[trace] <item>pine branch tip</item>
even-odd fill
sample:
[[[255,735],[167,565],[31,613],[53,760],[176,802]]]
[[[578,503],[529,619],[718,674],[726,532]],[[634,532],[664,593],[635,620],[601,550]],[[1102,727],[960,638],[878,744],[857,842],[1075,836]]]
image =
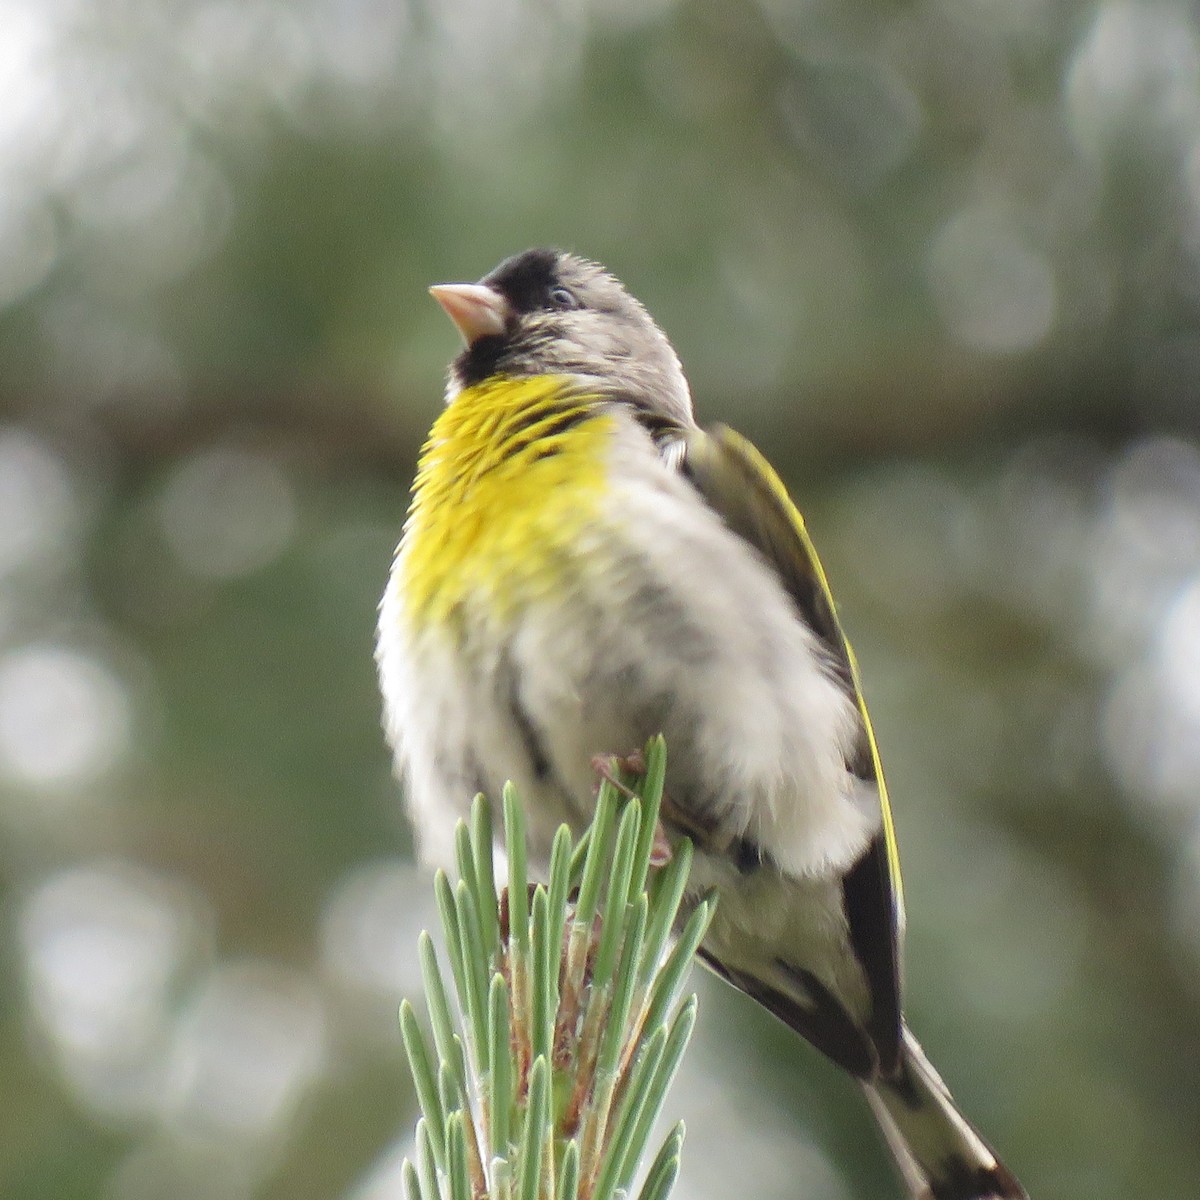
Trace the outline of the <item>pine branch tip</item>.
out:
[[[454,1012],[430,931],[418,935],[418,953],[432,1030],[432,1046],[407,998],[400,1007],[401,1034],[420,1104],[416,1161],[401,1168],[408,1200],[608,1200],[627,1195],[650,1131],[695,1023],[696,997],[674,1003],[679,985],[711,918],[713,905],[707,896],[679,917],[693,848],[683,837],[667,859],[652,861],[665,768],[666,743],[659,735],[648,740],[636,778],[621,764],[618,784],[602,779],[593,822],[576,841],[566,823],[555,829],[547,859],[529,859],[525,815],[516,788],[506,784],[497,810],[479,793],[454,831],[457,881],[439,870],[434,885],[458,1004]],[[640,1200],[665,1200],[678,1169],[682,1122],[667,1136],[646,1176]],[[509,858],[509,886],[497,895],[492,837],[501,830]],[[679,935],[668,953],[673,926]]]

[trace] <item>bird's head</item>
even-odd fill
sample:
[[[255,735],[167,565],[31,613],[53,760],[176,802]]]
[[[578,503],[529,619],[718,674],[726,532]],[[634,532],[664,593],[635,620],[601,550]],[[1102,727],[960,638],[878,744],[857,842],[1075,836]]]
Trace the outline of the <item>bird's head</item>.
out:
[[[682,427],[692,426],[692,406],[687,382],[671,344],[641,304],[601,265],[555,249],[532,249],[504,261],[476,284],[442,284],[429,289],[461,332],[467,345],[450,366],[446,399],[451,400],[464,389],[498,374],[517,377],[546,374],[564,374],[581,378],[621,402],[630,403],[641,419]]]

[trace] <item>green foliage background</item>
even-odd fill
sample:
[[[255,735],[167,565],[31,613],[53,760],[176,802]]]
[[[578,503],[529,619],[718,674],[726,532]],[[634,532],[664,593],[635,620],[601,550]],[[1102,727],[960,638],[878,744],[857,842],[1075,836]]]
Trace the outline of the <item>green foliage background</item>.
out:
[[[1200,1174],[1200,337],[1200,32],[1183,0],[648,0],[5,0],[0,69],[0,1195],[32,1200],[394,1196],[414,1112],[394,1020],[397,1000],[417,990],[416,932],[433,920],[378,729],[371,630],[420,439],[436,412],[455,334],[423,292],[428,283],[479,276],[508,252],[558,242],[608,262],[655,313],[683,355],[703,420],[726,420],[761,444],[804,505],[857,647],[888,766],[909,887],[909,1015],[946,1079],[1036,1197],[1190,1199]],[[854,1089],[741,998],[703,980],[702,1018],[673,1105],[691,1129],[678,1196],[784,1195],[827,1200],[889,1195],[894,1184]]]

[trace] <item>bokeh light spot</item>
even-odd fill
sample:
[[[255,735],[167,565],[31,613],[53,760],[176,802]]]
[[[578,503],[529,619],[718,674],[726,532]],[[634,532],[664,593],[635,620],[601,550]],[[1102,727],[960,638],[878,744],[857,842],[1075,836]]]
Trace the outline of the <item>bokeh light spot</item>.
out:
[[[1089,637],[1103,657],[1119,666],[1143,651],[1184,582],[1200,567],[1200,455],[1194,446],[1170,437],[1154,437],[1133,444],[1113,465],[1105,482],[1105,502],[1096,517],[1085,561],[1090,587],[1086,614]]]
[[[0,575],[33,560],[61,553],[76,515],[76,498],[70,475],[64,463],[42,440],[20,429],[0,429],[0,528]]]
[[[432,891],[427,873],[406,862],[390,861],[362,864],[340,881],[324,906],[321,931],[322,962],[334,977],[352,986],[382,994],[391,1010],[400,998],[420,992],[421,976],[414,949],[420,931],[437,925]]]
[[[1200,819],[1200,674],[1200,576],[1183,588],[1163,615],[1156,639],[1147,652],[1116,677],[1106,705],[1104,725],[1105,748],[1110,765],[1134,801],[1150,801],[1173,836]]]
[[[744,1042],[712,1040],[685,1057],[669,1097],[673,1120],[684,1119],[689,1133],[679,1185],[672,1194],[692,1200],[722,1200],[735,1195],[760,1197],[794,1195],[831,1200],[846,1200],[850,1193],[838,1167],[801,1131],[790,1125],[765,1085],[761,1074],[752,1074],[753,1059],[746,1058]],[[702,999],[702,1009],[715,1004],[716,983]]]
[[[1030,245],[1016,223],[997,207],[984,206],[959,212],[939,231],[929,259],[930,282],[943,322],[957,339],[975,350],[991,353],[1006,353],[1029,349],[1047,337],[1055,322],[1057,302],[1054,272],[1044,256]]]
[[[115,766],[129,749],[133,725],[132,704],[125,684],[111,667],[88,652],[63,644],[38,642],[12,651],[0,660],[0,773],[19,783],[32,786],[79,785],[93,781]]]
[[[240,447],[220,446],[203,450],[183,462],[168,482],[161,497],[160,512],[162,528],[167,542],[183,566],[197,575],[225,579],[243,576],[272,562],[293,539],[297,522],[297,506],[294,486],[281,467],[271,458]]]
[[[200,901],[174,881],[131,863],[112,862],[80,865],[46,878],[20,906],[18,921],[30,1010],[36,1028],[48,1041],[77,1099],[97,1112],[149,1114],[162,1100],[163,1062],[175,985],[197,948],[203,910]]]
[[[1194,137],[1200,117],[1200,44],[1196,36],[1194,16],[1185,6],[1162,3],[1139,3],[1134,0],[1114,0],[1098,7],[1091,29],[1078,47],[1066,75],[1066,109],[1079,144],[1093,152],[1100,151],[1114,134],[1150,133]]]
[[[1194,580],[1179,596],[1167,614],[1158,647],[1157,658],[1165,693],[1173,707],[1177,708],[1181,716],[1196,726],[1200,735],[1200,580]]]
[[[170,1082],[172,1123],[178,1130],[194,1136],[252,1142],[284,1134],[298,1104],[325,1066],[327,1033],[325,1008],[316,989],[305,976],[264,960],[225,964],[211,971],[178,1024],[173,1050]]]
[[[5,102],[0,107],[0,162],[19,161],[54,126],[46,118],[55,111],[54,95],[56,79],[52,64],[56,17],[53,3],[39,4],[8,1],[0,7],[0,18],[5,34],[0,40],[0,86]]]

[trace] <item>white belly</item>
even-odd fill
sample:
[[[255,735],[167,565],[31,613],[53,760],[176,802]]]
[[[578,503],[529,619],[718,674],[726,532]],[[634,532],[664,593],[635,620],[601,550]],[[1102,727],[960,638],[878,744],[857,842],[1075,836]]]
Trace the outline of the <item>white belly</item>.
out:
[[[858,719],[852,702],[823,663],[818,641],[801,621],[770,568],[702,503],[689,484],[647,456],[614,492],[564,588],[522,611],[502,644],[480,635],[452,646],[439,631],[412,631],[405,623],[402,574],[393,578],[382,605],[378,654],[385,701],[385,722],[402,768],[423,857],[444,864],[452,858],[452,830],[478,789],[495,796],[510,778],[524,797],[532,837],[544,852],[560,820],[583,826],[593,803],[592,755],[604,752],[629,753],[659,731],[667,736],[669,797],[705,824],[753,840],[787,874],[809,876],[841,871],[859,855],[881,822],[876,798],[846,771]]]

